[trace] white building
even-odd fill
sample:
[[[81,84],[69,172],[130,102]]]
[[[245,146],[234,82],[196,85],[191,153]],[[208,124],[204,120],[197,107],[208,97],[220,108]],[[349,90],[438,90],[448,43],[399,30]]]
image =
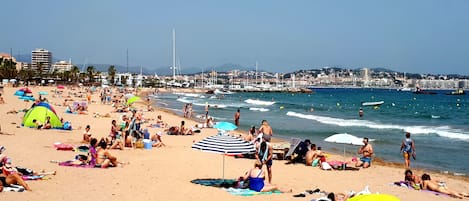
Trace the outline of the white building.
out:
[[[31,69],[33,70],[37,70],[39,66],[41,67],[43,72],[50,72],[52,65],[52,53],[45,49],[39,48],[31,52]]]
[[[73,63],[72,65],[71,61],[58,61],[60,62],[55,62],[57,63],[52,64],[52,68],[51,71],[63,72],[67,71],[71,71],[73,67]]]

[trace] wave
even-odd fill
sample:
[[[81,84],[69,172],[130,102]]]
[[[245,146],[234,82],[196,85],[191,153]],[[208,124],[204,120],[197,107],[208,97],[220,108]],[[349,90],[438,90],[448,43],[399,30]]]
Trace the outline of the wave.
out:
[[[226,108],[229,106],[222,104],[213,104],[207,103],[210,107],[211,108]],[[200,103],[193,103],[193,105],[200,106],[204,106],[205,108],[206,104]]]
[[[253,100],[255,99],[246,99],[244,102],[251,104],[258,105],[264,105],[269,106],[275,104],[275,102],[271,101]]]
[[[175,100],[177,100],[177,101],[185,103],[193,103],[191,101],[185,98],[179,98]]]
[[[329,117],[307,114],[303,114],[290,111],[285,114],[289,116],[312,120],[325,124],[334,125],[344,127],[366,127],[376,129],[390,129],[401,130],[415,134],[436,134],[441,137],[464,140],[469,140],[469,133],[459,129],[454,129],[447,126],[408,126],[400,125],[384,124],[376,123],[371,121],[363,120],[345,119]]]
[[[188,93],[173,93],[173,94],[182,96],[191,97],[206,97],[202,95],[201,94],[189,93]]]
[[[265,108],[257,108],[253,107],[248,109],[252,111],[257,111],[264,112],[271,111],[269,109]]]

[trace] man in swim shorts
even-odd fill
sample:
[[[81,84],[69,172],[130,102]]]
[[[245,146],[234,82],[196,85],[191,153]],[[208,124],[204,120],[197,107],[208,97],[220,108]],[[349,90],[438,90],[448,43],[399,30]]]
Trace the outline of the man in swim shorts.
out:
[[[363,140],[364,145],[358,149],[358,154],[361,154],[362,156],[358,162],[357,160],[356,167],[360,167],[367,168],[371,165],[371,158],[373,154],[373,150],[372,145],[368,143],[369,140],[366,136]]]

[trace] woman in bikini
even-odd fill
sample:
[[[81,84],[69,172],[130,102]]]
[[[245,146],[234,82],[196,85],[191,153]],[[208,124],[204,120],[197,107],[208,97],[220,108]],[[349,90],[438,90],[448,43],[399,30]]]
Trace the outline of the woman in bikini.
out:
[[[32,191],[32,190],[28,185],[22,178],[22,177],[17,174],[11,174],[7,176],[3,174],[0,173],[0,192],[4,191],[3,190],[3,187],[6,187],[12,184],[17,184],[23,187],[24,187],[25,190]]]
[[[446,185],[445,183],[431,180],[430,175],[426,174],[423,174],[421,177],[422,181],[422,185],[423,185],[422,189],[426,189],[437,192],[445,194],[456,197],[461,199],[469,196],[467,193],[459,193],[449,189]]]
[[[414,175],[410,169],[409,169],[405,171],[405,181],[407,184],[409,186],[417,190],[420,190],[421,188],[421,183],[420,178]]]
[[[253,168],[247,172],[246,173],[243,178],[248,178],[249,180],[249,189],[259,192],[266,192],[278,190],[282,192],[292,192],[292,190],[287,191],[283,191],[279,189],[276,185],[270,184],[265,184],[264,179],[265,181],[265,176],[263,171],[262,170],[262,164],[260,161],[256,161]]]
[[[96,163],[96,166],[99,167],[103,168],[112,167],[116,167],[119,163],[116,157],[111,155],[107,149],[107,144],[103,137],[98,144]]]

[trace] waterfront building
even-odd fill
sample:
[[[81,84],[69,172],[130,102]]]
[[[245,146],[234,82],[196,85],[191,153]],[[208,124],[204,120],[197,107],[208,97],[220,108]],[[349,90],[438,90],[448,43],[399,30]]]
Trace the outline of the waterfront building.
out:
[[[71,60],[67,61],[59,61],[53,64],[52,63],[52,67],[51,71],[63,72],[67,71],[71,71],[73,67],[73,63],[72,65]]]
[[[39,48],[31,52],[31,69],[34,70],[38,70],[38,68],[41,68],[42,72],[50,72],[52,65],[52,53],[45,49]]]

